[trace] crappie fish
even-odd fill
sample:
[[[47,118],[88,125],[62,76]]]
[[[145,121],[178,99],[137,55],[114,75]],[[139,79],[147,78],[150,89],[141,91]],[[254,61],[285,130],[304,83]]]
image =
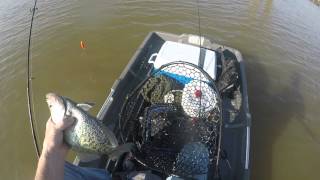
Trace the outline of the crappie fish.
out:
[[[70,120],[70,118],[73,118],[75,122],[69,127],[64,131],[64,139],[67,144],[71,146],[72,149],[78,152],[90,153],[103,154],[107,154],[111,158],[115,158],[123,153],[131,151],[134,147],[133,143],[129,143],[119,146],[116,138],[113,132],[99,120],[87,113],[87,111],[93,106],[87,103],[78,104],[71,100],[65,97],[52,93],[48,93],[46,96],[46,100],[50,110],[51,115],[51,119],[56,123],[61,120],[66,121]]]

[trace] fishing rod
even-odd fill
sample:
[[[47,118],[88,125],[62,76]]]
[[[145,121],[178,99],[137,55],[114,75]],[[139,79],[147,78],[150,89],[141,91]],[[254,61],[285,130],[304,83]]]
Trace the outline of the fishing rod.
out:
[[[28,41],[27,60],[27,93],[28,107],[29,123],[30,123],[33,140],[34,145],[36,152],[37,158],[41,157],[40,156],[40,152],[37,137],[35,131],[33,114],[32,97],[32,88],[31,83],[32,79],[30,67],[31,63],[30,64],[31,56],[31,43],[32,31],[33,23],[35,12],[37,9],[36,4],[37,6],[37,0],[34,0],[34,5],[32,9],[31,8],[32,14],[30,23],[29,36]]]

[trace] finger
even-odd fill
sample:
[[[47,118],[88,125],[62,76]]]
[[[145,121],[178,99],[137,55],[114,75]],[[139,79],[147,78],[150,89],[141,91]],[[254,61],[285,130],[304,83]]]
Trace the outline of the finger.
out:
[[[46,123],[46,129],[48,129],[52,127],[53,125],[54,127],[54,124],[52,120],[51,116],[50,116]]]

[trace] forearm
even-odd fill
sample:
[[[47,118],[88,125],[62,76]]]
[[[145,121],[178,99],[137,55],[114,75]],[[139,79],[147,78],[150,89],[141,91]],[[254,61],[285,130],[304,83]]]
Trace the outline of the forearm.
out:
[[[68,151],[69,148],[63,143],[63,132],[61,129],[57,129],[54,125],[50,119],[47,123],[45,138],[44,139],[42,152],[38,162],[38,165],[36,173],[35,180],[63,180],[64,176],[64,169],[65,159],[67,155]]]
[[[38,167],[36,173],[35,180],[63,180],[64,174],[64,167],[66,152],[64,152],[58,149],[52,148],[44,147],[38,163]]]

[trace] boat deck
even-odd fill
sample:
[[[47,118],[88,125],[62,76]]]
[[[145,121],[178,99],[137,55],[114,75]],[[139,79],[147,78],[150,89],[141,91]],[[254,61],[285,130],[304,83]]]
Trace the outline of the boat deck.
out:
[[[151,32],[139,47],[118,79],[114,83],[109,94],[97,116],[101,120],[112,129],[116,130],[117,123],[119,120],[119,115],[123,104],[127,96],[150,72],[152,68],[148,63],[149,57],[154,53],[158,52],[165,41],[171,41],[189,44],[198,45],[201,41],[201,46],[208,49],[215,50],[222,48],[228,50],[229,54],[225,54],[225,56],[234,56],[239,63],[240,85],[237,90],[238,96],[234,99],[223,97],[223,117],[222,144],[223,158],[220,162],[220,175],[222,180],[234,180],[236,179],[249,180],[249,167],[250,131],[251,117],[249,111],[246,76],[244,64],[242,56],[238,50],[228,47],[213,43],[209,39],[201,38],[197,36],[187,34],[177,35],[160,32]],[[107,157],[100,157],[93,155],[78,154],[75,163],[81,166],[85,166],[105,168],[106,166],[109,171],[113,171],[114,167],[117,167],[117,162],[108,161]],[[218,60],[221,56],[217,56]]]

